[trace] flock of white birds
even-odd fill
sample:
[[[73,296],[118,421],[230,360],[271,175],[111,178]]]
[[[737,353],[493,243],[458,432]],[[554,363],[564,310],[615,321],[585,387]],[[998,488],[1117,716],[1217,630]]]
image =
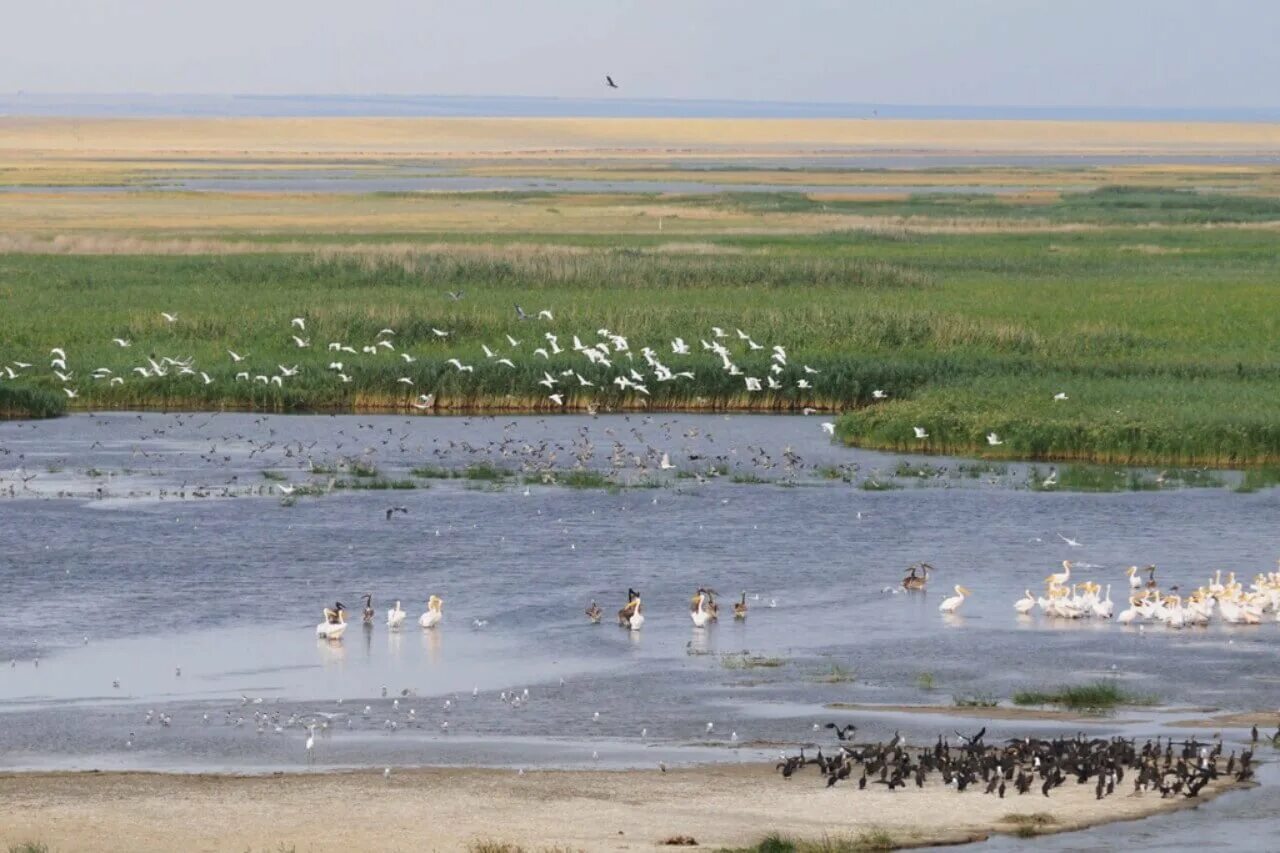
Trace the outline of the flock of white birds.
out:
[[[1028,589],[1013,605],[1018,614],[1029,615],[1038,609],[1047,616],[1059,619],[1115,619],[1120,625],[1144,622],[1161,623],[1175,629],[1208,625],[1215,617],[1228,624],[1260,624],[1268,613],[1276,614],[1276,621],[1280,621],[1280,572],[1258,573],[1247,588],[1232,571],[1224,582],[1220,569],[1207,583],[1183,597],[1177,585],[1164,592],[1160,589],[1154,578],[1155,566],[1142,570],[1132,565],[1127,571],[1128,607],[1115,615],[1110,583],[1105,588],[1093,581],[1071,582],[1073,562],[1063,561],[1063,571],[1047,576],[1045,593],[1037,597]],[[1146,580],[1141,577],[1144,570],[1149,574]]]
[[[569,350],[584,360],[584,366],[607,369],[614,374],[606,381],[621,390],[649,397],[651,384],[695,379],[695,372],[664,363],[662,354],[648,345],[634,350],[625,336],[600,327],[592,340],[584,343],[580,334],[542,332],[531,349],[522,350],[523,341],[506,334],[506,346],[481,344],[479,354],[485,361],[515,370],[517,357],[548,360]],[[796,372],[783,345],[767,347],[739,328],[732,335],[721,327],[712,327],[708,338],[699,340],[700,349],[721,359],[720,369],[730,376],[741,378],[746,392],[780,391],[789,385],[799,390],[811,390],[819,370],[804,363]],[[396,356],[407,365],[419,360],[412,353],[398,350],[394,329],[384,327],[371,342],[356,346],[344,341],[328,341],[327,348],[333,356],[326,369],[338,383],[352,383],[356,359]],[[134,381],[189,377],[211,385],[216,379],[205,370],[198,370],[193,357],[149,356],[128,371],[137,377],[118,376],[108,366],[94,368],[88,375],[91,381],[123,386],[127,379]],[[280,387],[303,372],[304,366],[278,364],[264,372],[241,368],[251,355],[227,349],[235,380]],[[558,406],[565,405],[565,388],[594,388],[599,380],[587,379],[579,368],[558,369],[555,373],[545,369],[537,384],[545,388],[546,398]],[[50,366],[68,398],[79,397],[65,347],[52,347]],[[747,355],[768,350],[768,368],[752,376],[740,366],[731,344]],[[290,323],[289,339],[296,349],[312,349],[305,317],[293,317]],[[34,366],[29,362],[14,361],[1,369],[0,380],[17,379]],[[669,342],[671,358],[693,354],[693,347],[678,336]],[[454,357],[445,362],[461,373],[474,373],[476,364]],[[535,319],[517,307],[518,317],[531,322],[555,320],[551,310],[542,310]],[[435,394],[422,393],[413,405],[420,410],[434,408]],[[112,343],[123,349],[133,347],[133,341],[115,337]],[[431,332],[438,339],[448,339],[452,332],[432,327]],[[179,322],[178,315],[162,312],[162,319],[169,325]],[[412,376],[398,377],[397,383],[410,387],[416,385]],[[886,399],[888,393],[877,389],[875,399]]]

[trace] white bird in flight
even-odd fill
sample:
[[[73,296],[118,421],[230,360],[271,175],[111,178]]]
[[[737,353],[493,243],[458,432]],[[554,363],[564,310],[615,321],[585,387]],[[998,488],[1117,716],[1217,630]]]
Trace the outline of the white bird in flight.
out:
[[[823,422],[821,425],[822,430],[827,434],[833,436],[835,433],[835,424],[832,422]]]
[[[917,426],[913,426],[914,434],[917,439],[925,439],[929,437],[928,433],[924,428]]]
[[[1053,400],[1058,401],[1064,401],[1069,399],[1068,395],[1064,392],[1058,392],[1053,396]]]
[[[177,315],[165,312],[161,312],[162,318],[168,323],[174,323],[178,319]]]
[[[999,438],[997,433],[992,432],[987,434],[986,438],[989,445],[992,446],[998,446],[1003,444],[1004,442]]]

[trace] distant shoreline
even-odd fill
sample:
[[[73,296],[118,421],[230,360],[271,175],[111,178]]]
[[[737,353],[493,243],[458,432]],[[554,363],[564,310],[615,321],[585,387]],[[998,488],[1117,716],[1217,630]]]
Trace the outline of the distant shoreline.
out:
[[[160,94],[136,93],[16,93],[0,93],[0,115],[17,116],[150,117],[419,117],[708,118],[863,118],[945,120],[1015,120],[1131,122],[1280,122],[1280,107],[1177,107],[894,104],[890,103],[722,100],[714,99],[635,98],[623,93],[612,97],[488,96],[418,94]]]

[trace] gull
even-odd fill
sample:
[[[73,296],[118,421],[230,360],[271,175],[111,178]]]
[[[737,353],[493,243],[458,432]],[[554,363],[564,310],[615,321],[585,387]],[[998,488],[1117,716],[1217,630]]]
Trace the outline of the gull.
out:
[[[755,351],[764,349],[763,345],[758,344],[753,339],[747,338],[747,344],[750,350]]]
[[[414,363],[417,359],[413,356],[407,353],[399,353],[400,357],[407,363]]]
[[[1064,536],[1059,532],[1058,536],[1065,543],[1070,547],[1082,547],[1081,543],[1071,538]]]
[[[563,394],[557,393],[555,394],[551,394],[548,398],[558,405],[563,406]]]
[[[212,384],[214,380],[205,372],[201,371],[199,375],[200,375],[205,385]]]
[[[293,334],[292,339],[298,348],[305,348],[310,346],[310,343],[309,339],[304,339],[297,336]]]
[[[513,369],[515,368],[515,364],[508,358],[503,358],[496,361],[497,364],[501,364]]]
[[[558,384],[558,380],[553,377],[550,373],[544,371],[544,378],[537,383],[543,385],[550,389],[556,384]]]
[[[551,311],[547,309],[544,309],[539,312],[538,317],[540,319],[545,319],[551,321],[554,319]]]
[[[291,319],[291,327],[295,327],[301,331],[305,331],[305,319],[301,317],[296,317]]]
[[[917,426],[913,426],[914,433],[917,439],[925,439],[929,437],[927,432],[924,428]]]
[[[296,486],[288,485],[277,484],[277,487],[284,495],[289,496],[293,494],[296,489]]]
[[[749,341],[751,337],[740,329],[735,329],[736,332],[739,339],[745,341]]]
[[[428,409],[434,407],[435,397],[434,393],[427,395],[420,395],[417,402],[413,404],[415,408],[422,410]]]
[[[998,446],[1004,443],[998,436],[998,434],[994,432],[989,432],[986,437],[987,441],[990,446]]]
[[[14,361],[12,364],[20,369],[25,369],[30,367],[33,365],[30,363],[26,363],[18,361]]]
[[[245,356],[240,355],[233,351],[227,349],[227,352],[235,364],[244,360]]]
[[[121,377],[112,377],[109,382],[110,385],[121,385],[124,383],[124,379]]]
[[[396,380],[399,384],[413,385],[414,383],[412,379],[408,377],[400,377]]]
[[[519,346],[521,342],[518,340],[513,338],[510,334],[505,335],[511,347],[515,347]]]
[[[339,380],[343,383],[349,383],[352,381],[351,377],[343,373],[339,373],[338,376]]]
[[[78,397],[78,392],[74,390],[65,387],[62,389],[69,399],[73,399]]]
[[[832,422],[823,422],[820,426],[825,433],[833,436],[835,433],[835,424]]]
[[[712,327],[713,336],[716,338],[722,338],[726,337],[726,334],[722,328],[718,327]]]
[[[574,374],[579,382],[580,386],[585,387],[593,387],[594,383],[587,380],[575,371]]]
[[[396,334],[394,330],[389,328],[384,328],[377,333],[376,337],[388,336],[392,336]]]
[[[1053,396],[1053,400],[1058,401],[1064,401],[1069,399],[1068,395],[1064,392],[1058,392]]]
[[[797,387],[801,389],[811,389],[813,385],[806,380],[802,379],[797,381]]]
[[[174,323],[178,319],[177,315],[165,312],[161,312],[162,318],[168,323]]]
[[[67,366],[66,363],[65,358],[56,358],[51,360],[50,367],[53,368],[60,368],[66,370]]]
[[[59,347],[55,347],[50,350],[50,355],[55,355],[65,360],[66,354],[64,350]],[[16,362],[14,363],[20,366],[25,366]],[[31,365],[27,364],[26,367],[28,367]]]
[[[294,365],[293,367],[288,367],[278,364],[278,368],[282,376],[289,377],[297,375],[299,371],[298,365]]]
[[[69,381],[74,374],[71,372],[63,373],[57,370],[54,370],[55,375],[59,378],[60,381],[65,382]]]
[[[659,467],[663,470],[669,470],[676,467],[670,461],[669,453],[664,452],[661,458]]]
[[[235,380],[239,381],[242,380],[249,380],[251,375],[247,372],[238,372],[235,376]],[[135,368],[135,370],[139,370],[144,371],[145,376],[145,368]]]
[[[434,335],[440,338],[448,337],[449,332],[433,327],[432,326],[431,330]]]
[[[465,365],[456,358],[451,358],[446,363],[450,364],[456,368],[459,372],[474,372],[474,366],[470,365]]]
[[[782,384],[776,380],[773,376],[766,377],[768,386],[771,390],[778,390],[782,388]]]
[[[541,355],[545,359],[549,359],[549,354],[545,348],[538,348],[534,350],[534,355]]]
[[[111,341],[121,348],[126,348],[131,346],[131,342],[125,339],[119,338],[115,338]]]
[[[328,365],[328,369],[338,371],[342,371],[344,368],[344,364],[341,362],[332,362]]]
[[[803,370],[806,374],[815,375],[821,372],[807,365],[803,365]]]

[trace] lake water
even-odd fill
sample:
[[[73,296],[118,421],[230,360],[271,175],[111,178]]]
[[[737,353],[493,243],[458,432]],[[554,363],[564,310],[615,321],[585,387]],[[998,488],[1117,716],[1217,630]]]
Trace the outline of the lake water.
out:
[[[1109,494],[1030,492],[1022,465],[959,477],[961,461],[936,459],[929,477],[891,477],[902,457],[835,447],[812,417],[637,416],[522,418],[116,414],[0,424],[0,588],[6,592],[0,651],[0,769],[69,768],[262,771],[306,768],[305,722],[329,721],[314,755],[314,767],[450,764],[509,766],[651,766],[658,761],[759,760],[814,736],[813,723],[854,720],[868,739],[901,732],[921,743],[974,720],[827,709],[828,702],[949,704],[954,696],[1007,696],[1019,688],[1110,678],[1165,705],[1090,723],[994,722],[989,739],[1036,733],[1167,734],[1203,707],[1248,710],[1280,706],[1279,624],[1185,630],[1017,618],[1011,603],[1068,558],[1123,600],[1126,565],[1156,563],[1161,582],[1193,589],[1220,568],[1248,577],[1275,568],[1280,491],[1240,494],[1221,488]],[[1276,787],[1265,785],[1191,813],[1039,842],[1047,850],[1091,849],[1101,837],[1152,850],[1155,836],[1202,844],[1215,825],[1280,829]],[[486,461],[528,474],[533,484],[419,478],[416,490],[345,490],[282,500],[281,487],[315,484],[322,493],[354,458],[394,480],[420,464],[456,469]],[[627,482],[661,486],[581,490],[551,483],[580,459]],[[724,601],[720,624],[695,630],[688,616],[689,597],[699,584],[715,587]],[[340,644],[316,640],[314,626],[336,598],[352,610],[353,622]],[[894,594],[903,566],[923,560],[938,568],[928,594]],[[648,622],[636,633],[613,624],[629,586],[642,592]],[[431,593],[445,598],[444,624],[426,633],[414,624]],[[974,592],[957,617],[943,618],[936,604],[957,583]],[[646,467],[665,451],[679,471],[728,471],[705,482]],[[410,617],[404,629],[388,631],[382,614],[398,598]],[[366,630],[357,616],[364,592],[372,593],[379,618]],[[730,619],[728,604],[746,590],[750,610],[745,623]],[[590,625],[581,611],[594,598],[607,611],[603,625]],[[865,480],[898,482],[902,489],[867,491]]]

